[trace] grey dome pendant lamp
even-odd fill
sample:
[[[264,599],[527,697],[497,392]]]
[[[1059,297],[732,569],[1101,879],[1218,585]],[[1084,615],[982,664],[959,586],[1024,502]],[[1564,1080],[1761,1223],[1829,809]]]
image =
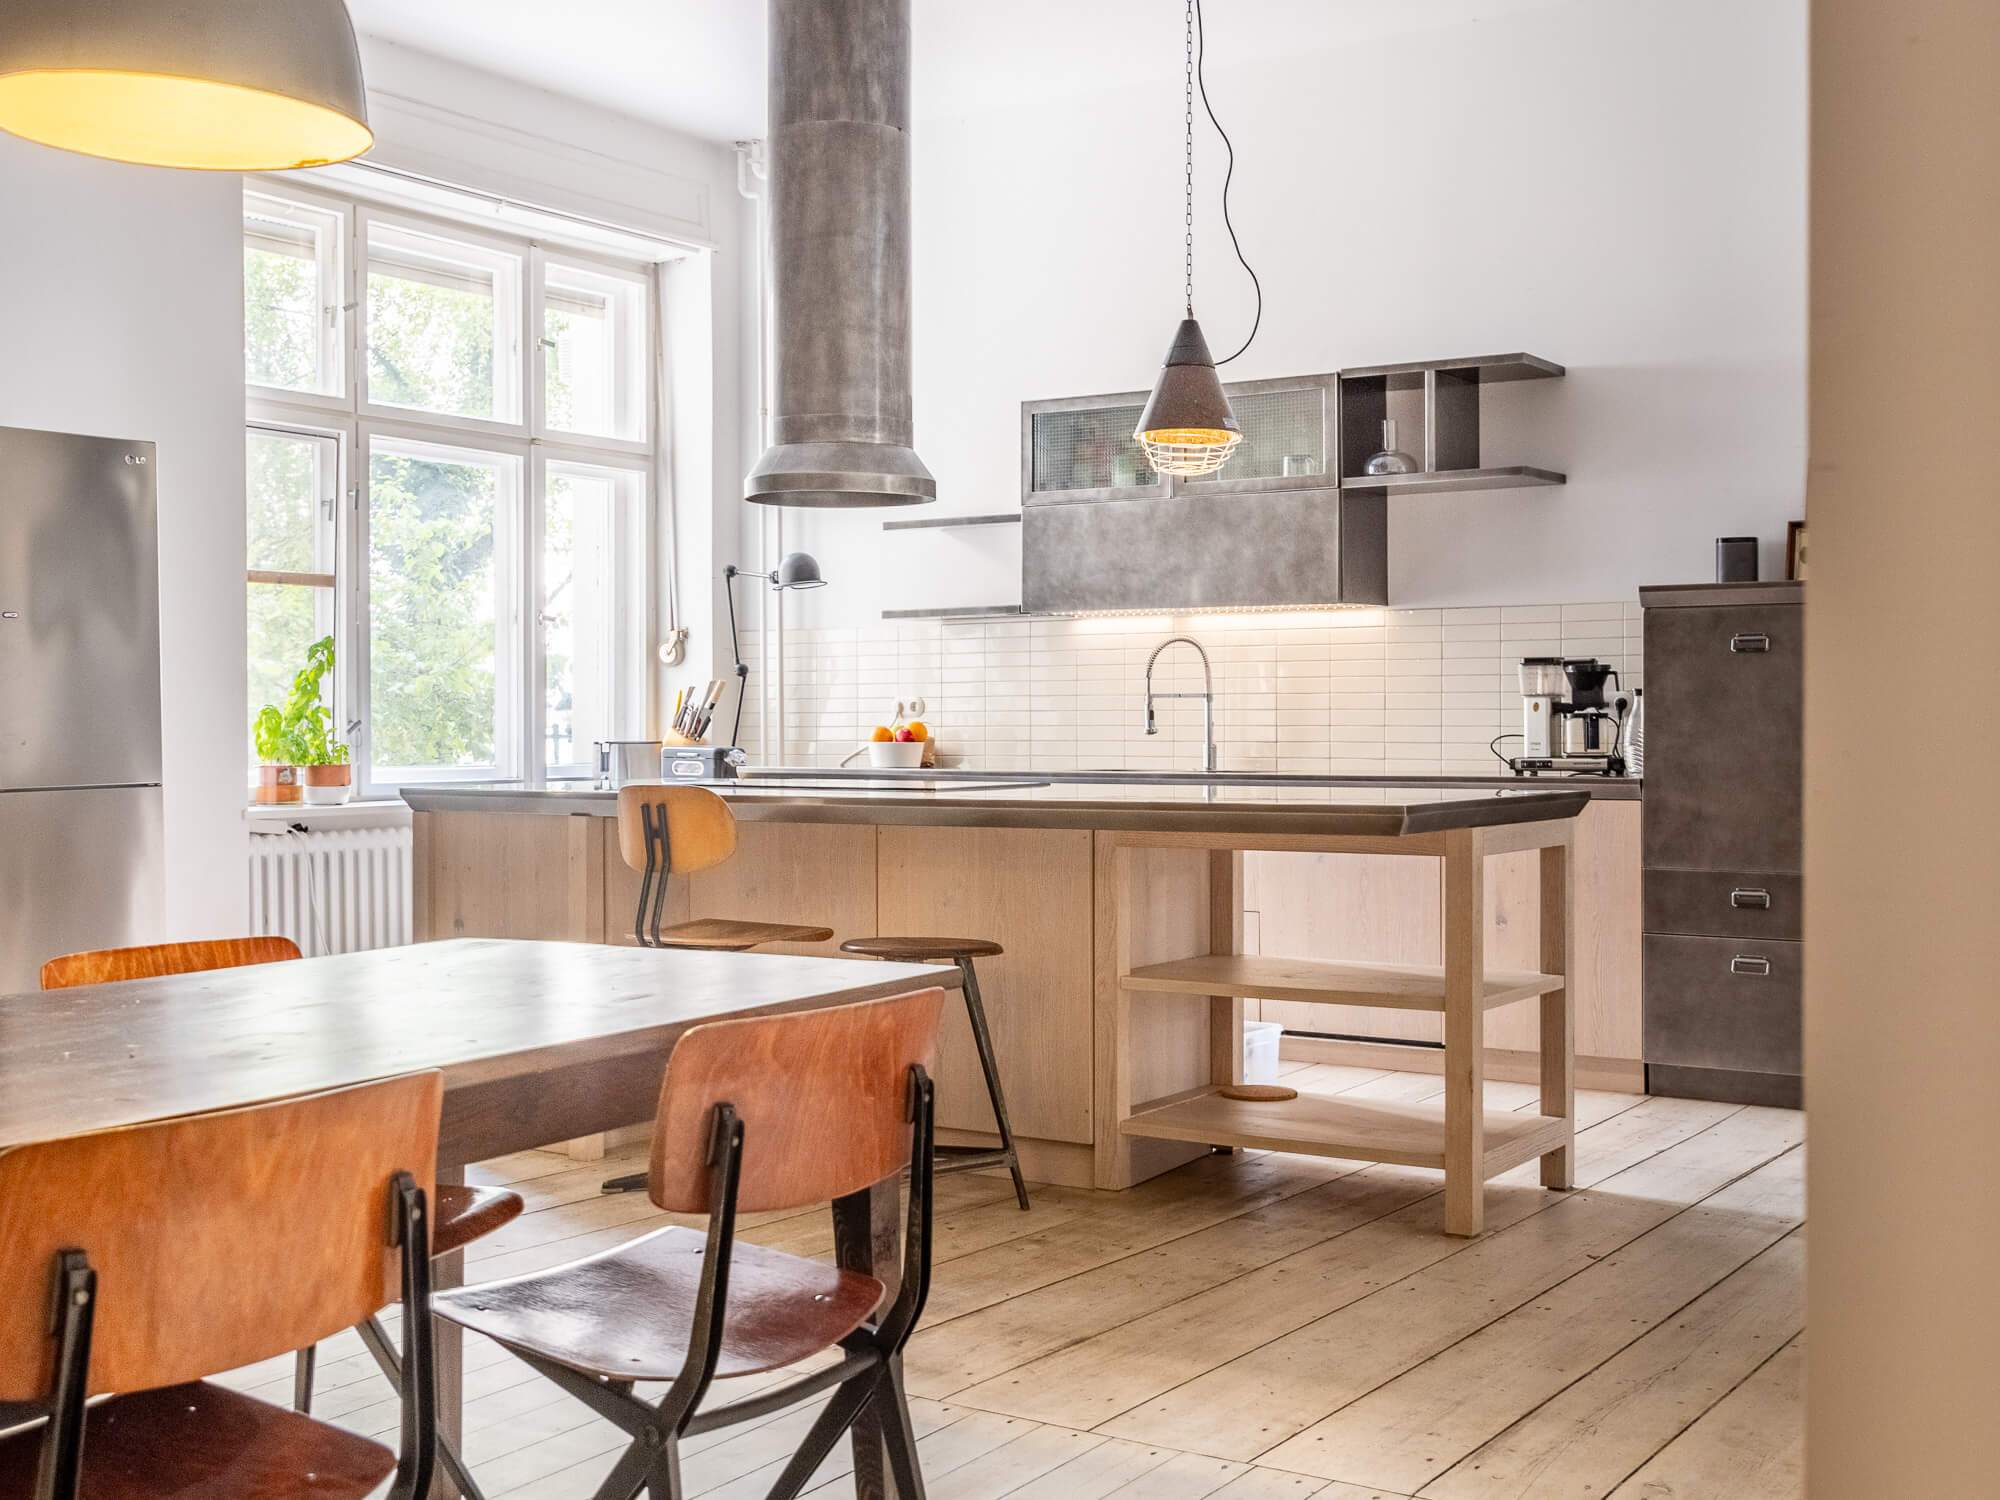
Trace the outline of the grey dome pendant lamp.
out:
[[[13,0],[0,12],[0,129],[54,148],[143,165],[236,172],[309,167],[350,159],[372,145],[356,33],[341,0]]]
[[[1184,196],[1186,316],[1179,326],[1134,434],[1157,473],[1195,477],[1217,472],[1229,461],[1243,434],[1220,380],[1217,365],[1231,362],[1247,350],[1261,325],[1262,285],[1242,253],[1229,213],[1229,190],[1234,168],[1234,151],[1209,102],[1202,72],[1205,44],[1200,0],[1188,0],[1186,15],[1185,151]],[[1214,360],[1193,308],[1194,103],[1198,91],[1206,113],[1229,154],[1222,196],[1223,217],[1237,257],[1256,288],[1257,314],[1250,334],[1241,347],[1222,361]]]

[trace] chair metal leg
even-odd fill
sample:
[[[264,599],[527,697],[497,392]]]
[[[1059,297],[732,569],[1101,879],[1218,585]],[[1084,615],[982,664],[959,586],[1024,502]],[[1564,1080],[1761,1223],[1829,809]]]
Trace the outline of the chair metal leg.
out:
[[[889,1468],[898,1500],[926,1500],[915,1436],[903,1383],[901,1355],[891,1357],[875,1392]]]
[[[603,1194],[645,1191],[648,1185],[648,1173],[643,1171],[605,1180],[599,1189]]]
[[[371,1316],[355,1329],[365,1347],[392,1385],[401,1386],[401,1360],[386,1330],[376,1317]],[[483,1491],[471,1475],[451,1442],[440,1432],[436,1440],[438,1460],[456,1486],[462,1500],[486,1500]]]
[[[859,1413],[880,1387],[879,1371],[871,1371],[838,1387],[792,1456],[778,1480],[767,1494],[766,1500],[794,1500],[851,1426]]]
[[[996,1122],[1001,1143],[1001,1152],[1012,1177],[1019,1206],[1024,1211],[1029,1209],[1030,1201],[1019,1162],[996,1059],[972,961],[968,956],[956,960],[962,975],[962,991]]]
[[[310,1345],[297,1351],[295,1357],[294,1394],[294,1410],[301,1414],[310,1414],[316,1369],[316,1345]]]

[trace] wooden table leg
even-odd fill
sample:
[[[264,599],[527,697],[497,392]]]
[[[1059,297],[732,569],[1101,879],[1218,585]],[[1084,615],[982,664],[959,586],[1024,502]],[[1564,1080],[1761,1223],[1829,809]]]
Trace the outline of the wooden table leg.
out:
[[[455,1450],[462,1453],[463,1413],[463,1332],[459,1325],[446,1319],[433,1318],[436,1426],[440,1437],[452,1443]],[[464,1254],[462,1250],[432,1261],[432,1287],[434,1293],[464,1285]],[[430,1494],[433,1500],[459,1500],[459,1492],[441,1464],[436,1469]],[[462,1185],[466,1177],[463,1166],[438,1166],[435,1181],[440,1185]]]
[[[1543,1187],[1569,1190],[1574,1184],[1574,1008],[1568,983],[1563,988],[1540,997],[1539,1031],[1540,1065],[1540,1114],[1570,1119],[1572,1136],[1560,1149],[1542,1155],[1540,1173]],[[1540,850],[1539,926],[1541,971],[1567,977],[1575,972],[1575,892],[1572,824],[1569,840]]]
[[[1484,1157],[1483,1072],[1484,1068],[1483,995],[1485,920],[1485,849],[1480,829],[1449,831],[1446,840],[1443,923],[1445,970],[1444,1032],[1445,1044],[1445,1228],[1448,1235],[1475,1236],[1483,1231]]]
[[[885,1286],[885,1300],[894,1298],[899,1284],[902,1206],[899,1178],[890,1178],[874,1187],[833,1202],[836,1262],[843,1268],[875,1276]],[[851,1430],[854,1459],[855,1494],[858,1500],[896,1500],[894,1485],[888,1470],[882,1421],[872,1405],[864,1407]]]

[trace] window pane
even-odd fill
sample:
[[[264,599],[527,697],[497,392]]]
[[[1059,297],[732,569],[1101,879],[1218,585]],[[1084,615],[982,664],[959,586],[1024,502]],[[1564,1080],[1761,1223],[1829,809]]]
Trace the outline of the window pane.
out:
[[[251,429],[246,440],[247,500],[247,564],[250,570],[331,573],[332,501],[335,492],[333,443],[327,439]]]
[[[333,439],[252,429],[246,435],[248,567],[254,571],[330,574],[333,570],[334,518],[328,502],[334,494],[337,457]],[[334,629],[334,592],[331,588],[262,582],[248,584],[247,703],[251,721],[265,704],[283,704],[294,676],[305,665],[307,647]],[[334,684],[324,684],[329,704]]]
[[[646,427],[643,399],[646,386],[647,302],[644,282],[553,263],[545,271],[543,329],[545,427],[556,431],[635,439],[643,437]]]
[[[506,758],[502,715],[507,711],[506,590],[511,571],[505,538],[518,491],[518,467],[511,459],[426,445],[375,442],[369,461],[369,674],[372,763],[392,781],[431,772],[501,768]]]
[[[341,338],[339,334],[341,214],[253,192],[245,193],[244,290],[246,377],[250,384],[330,394],[342,392]]]
[[[635,513],[640,476],[552,462],[547,468],[542,562],[545,730],[544,764],[549,769],[589,767],[594,742],[638,733],[638,715],[620,688],[621,679],[637,677],[635,647],[621,640],[621,606],[636,607],[637,593],[620,581],[617,558],[628,549],[618,545],[622,519]]]
[[[305,666],[308,647],[331,632],[332,589],[253,583],[248,585],[248,707],[251,722],[264,705],[283,706],[296,674]],[[251,765],[259,761],[253,741],[248,741]],[[327,682],[324,689],[330,704],[332,682]]]
[[[520,261],[516,256],[376,223],[368,231],[368,398],[374,403],[505,422],[519,422],[519,336]]]

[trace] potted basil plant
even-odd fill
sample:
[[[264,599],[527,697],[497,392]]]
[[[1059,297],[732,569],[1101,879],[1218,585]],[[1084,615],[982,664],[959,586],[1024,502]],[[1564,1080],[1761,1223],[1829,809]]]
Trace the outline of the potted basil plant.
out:
[[[329,635],[310,646],[305,667],[297,674],[284,704],[263,706],[253,724],[254,745],[261,760],[256,798],[259,803],[341,804],[353,794],[349,748],[334,736],[332,716],[322,700],[322,683],[334,664],[334,639]]]

